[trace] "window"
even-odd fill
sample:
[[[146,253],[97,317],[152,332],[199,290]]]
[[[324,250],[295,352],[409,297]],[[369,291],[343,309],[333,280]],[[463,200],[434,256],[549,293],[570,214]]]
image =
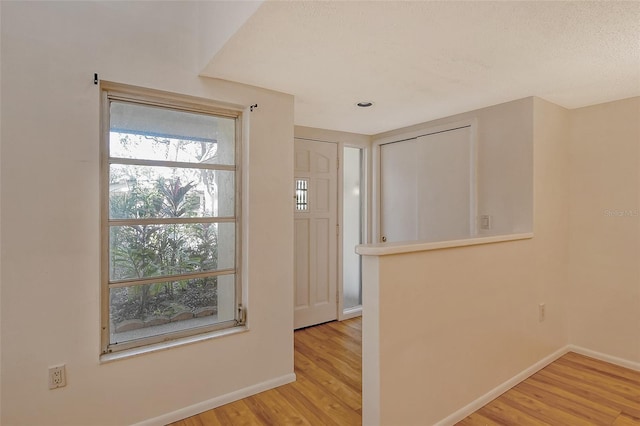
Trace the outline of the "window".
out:
[[[362,266],[361,256],[355,253],[355,246],[363,243],[363,230],[364,198],[365,194],[364,185],[364,150],[361,148],[344,146],[343,155],[343,217],[342,221],[343,255],[343,307],[345,312],[362,305],[362,288],[361,284]]]
[[[103,87],[102,195],[102,352],[107,353],[236,326],[242,323],[239,264],[240,254],[239,131],[240,111],[216,108],[206,103],[151,97],[146,93],[123,90],[120,86]]]
[[[296,211],[308,211],[308,179],[295,179],[296,191]]]

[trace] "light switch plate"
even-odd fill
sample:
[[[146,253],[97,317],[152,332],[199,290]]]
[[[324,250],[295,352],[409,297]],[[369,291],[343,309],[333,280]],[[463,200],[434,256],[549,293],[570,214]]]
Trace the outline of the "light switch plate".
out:
[[[480,218],[480,229],[487,230],[491,229],[492,227],[492,216],[490,215],[481,215]]]

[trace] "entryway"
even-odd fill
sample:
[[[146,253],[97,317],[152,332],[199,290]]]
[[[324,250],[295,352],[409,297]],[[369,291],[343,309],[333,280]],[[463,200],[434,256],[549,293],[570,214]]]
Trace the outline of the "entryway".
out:
[[[338,163],[338,145],[334,143],[295,139],[294,177],[296,194],[294,220],[294,328],[297,329],[337,319],[338,315],[337,270],[337,235],[339,231],[337,224]]]

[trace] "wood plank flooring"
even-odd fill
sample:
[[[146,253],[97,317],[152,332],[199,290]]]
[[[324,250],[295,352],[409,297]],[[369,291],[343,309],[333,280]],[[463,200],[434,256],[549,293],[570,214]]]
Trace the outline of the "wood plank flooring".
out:
[[[298,381],[211,410],[175,423],[174,426],[299,425],[358,425],[362,424],[361,357],[361,318],[340,322],[333,322],[295,331],[295,371]],[[640,426],[640,373],[573,353],[568,353],[460,422],[458,426],[526,426],[530,425],[573,426],[585,425]]]
[[[361,317],[339,322],[333,322],[295,331],[295,370],[297,381],[202,413],[175,423],[172,426],[301,425],[360,425],[362,412],[361,335]]]
[[[635,371],[610,364],[574,353],[568,353],[497,398],[460,422],[458,426],[527,425],[577,426],[581,425],[640,426],[640,372]]]

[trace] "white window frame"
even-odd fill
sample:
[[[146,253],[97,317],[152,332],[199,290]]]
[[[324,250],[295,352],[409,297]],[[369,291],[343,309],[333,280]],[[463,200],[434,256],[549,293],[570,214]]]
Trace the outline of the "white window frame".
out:
[[[242,126],[243,108],[235,105],[126,85],[102,81],[101,86],[100,188],[101,212],[101,360],[108,361],[111,354],[121,353],[127,351],[134,355],[144,352],[229,334],[229,332],[246,330],[246,312],[243,306],[242,279],[242,192]],[[217,170],[234,171],[235,199],[235,214],[233,218],[226,217],[202,218],[184,218],[179,222],[190,223],[235,223],[235,265],[233,272],[235,276],[235,316],[233,320],[209,325],[189,328],[169,333],[165,333],[114,344],[110,342],[111,327],[110,320],[110,289],[123,286],[140,285],[160,280],[166,280],[167,276],[110,282],[109,269],[110,248],[109,244],[110,226],[117,224],[128,224],[137,220],[118,220],[109,218],[109,167],[111,163],[124,164],[139,164],[134,160],[114,161],[109,154],[110,124],[110,101],[128,102],[139,105],[160,107],[178,111],[201,113],[235,120],[235,157],[233,166],[220,165],[182,164],[182,166]],[[230,269],[170,276],[176,279],[185,279],[228,274]],[[140,160],[140,165],[166,166],[173,162],[150,160]],[[159,219],[153,223],[177,223],[177,220]],[[149,222],[148,218],[139,220]]]

